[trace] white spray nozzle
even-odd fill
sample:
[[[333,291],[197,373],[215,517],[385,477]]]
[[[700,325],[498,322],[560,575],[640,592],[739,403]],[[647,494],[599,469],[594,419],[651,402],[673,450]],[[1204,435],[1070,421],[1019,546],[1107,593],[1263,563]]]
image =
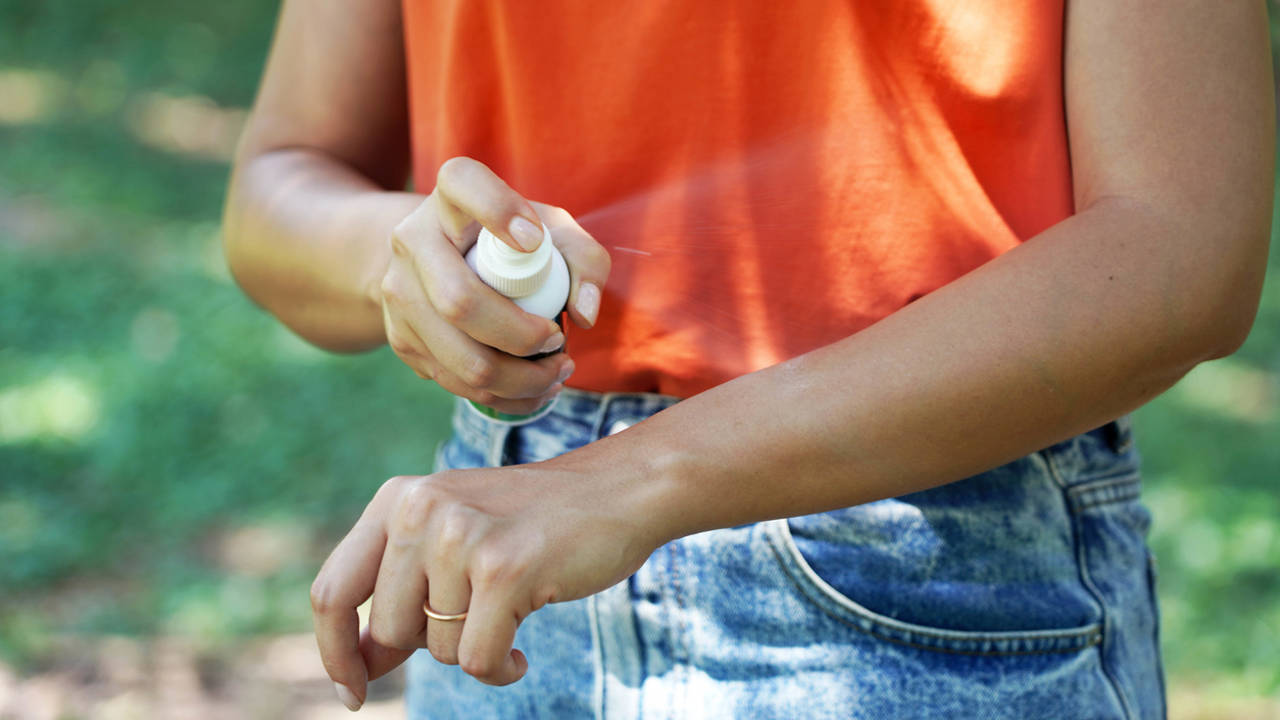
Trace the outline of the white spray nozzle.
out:
[[[529,252],[516,250],[500,240],[486,229],[482,228],[477,239],[476,256],[476,272],[485,283],[508,298],[518,298],[534,293],[546,280],[551,271],[553,250],[549,229],[543,224],[543,241],[536,250]]]

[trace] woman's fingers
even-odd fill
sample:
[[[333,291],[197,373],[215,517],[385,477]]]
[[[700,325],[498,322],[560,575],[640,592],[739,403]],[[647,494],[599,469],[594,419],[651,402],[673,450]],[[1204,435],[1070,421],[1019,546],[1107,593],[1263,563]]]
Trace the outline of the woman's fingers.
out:
[[[441,166],[436,191],[396,228],[391,237],[393,256],[381,286],[388,339],[396,353],[422,377],[429,377],[454,394],[507,413],[523,414],[536,411],[557,392],[574,369],[572,361],[562,353],[532,362],[519,359],[552,352],[564,345],[565,335],[556,323],[526,312],[481,282],[462,256],[473,241],[480,223],[515,247],[536,248],[536,243],[519,243],[522,232],[511,229],[532,219],[531,231],[540,232],[545,221],[571,270],[569,314],[579,326],[589,327],[595,324],[610,265],[608,253],[563,210],[539,204],[536,210],[484,165],[468,158],[454,158]]]
[[[611,269],[611,259],[607,250],[579,225],[565,209],[538,203],[537,208],[552,233],[553,241],[565,259],[570,271],[571,289],[568,305],[569,315],[579,327],[591,328],[597,320],[603,291]]]
[[[361,633],[360,642],[360,650],[367,668],[369,681],[375,680],[399,666],[414,653],[416,649],[403,649],[388,647],[380,644],[373,640],[369,627],[367,625]]]
[[[385,543],[381,514],[386,503],[376,496],[361,518],[324,563],[311,588],[311,602],[316,636],[322,661],[327,673],[337,686],[338,695],[348,707],[361,705],[366,696],[369,673],[360,649],[360,631],[357,607],[373,594],[376,577]]]
[[[526,312],[481,281],[459,253],[443,239],[422,238],[405,245],[405,251],[410,254],[419,282],[435,312],[444,320],[481,344],[521,357],[555,350],[564,345],[564,337],[560,329],[553,321]]]
[[[506,685],[519,681],[528,669],[528,661],[522,652],[512,648],[519,622],[516,610],[518,601],[512,591],[519,591],[514,587],[484,587],[481,591],[472,592],[466,625],[459,630],[460,639],[456,650],[460,665],[464,671],[481,681],[493,685]]]
[[[414,330],[417,336],[434,338],[434,347],[430,350],[439,368],[447,371],[472,390],[467,397],[483,392],[501,399],[518,400],[544,396],[555,384],[564,380],[573,369],[573,362],[563,353],[534,361],[512,356],[482,345],[440,319],[425,316],[417,319],[420,323]]]
[[[425,646],[426,618],[419,600],[427,594],[427,577],[423,570],[418,538],[411,533],[396,529],[396,524],[392,523],[378,572],[370,611],[369,628],[372,639],[380,647],[409,651]]]
[[[543,238],[540,219],[529,202],[512,189],[488,167],[476,160],[465,157],[455,157],[444,162],[439,168],[435,192],[440,198],[442,207],[440,212],[450,229],[459,231],[469,227],[470,220],[476,220],[501,240],[515,249],[527,252],[537,249]],[[466,247],[475,238],[468,232],[464,235],[451,238],[457,243],[461,240]],[[466,251],[462,244],[458,250]]]
[[[384,318],[389,343],[398,356],[422,377],[432,379],[450,392],[505,412],[517,412],[498,405],[537,408],[573,371],[572,359],[562,353],[534,361],[527,360],[503,353],[476,341],[435,313],[417,280],[393,269],[384,279]]]
[[[471,592],[461,572],[457,570],[447,571],[441,569],[433,571],[433,575],[441,580],[431,586],[427,604],[435,612],[441,615],[452,615],[466,612],[468,617],[458,620],[449,620],[427,619],[426,644],[433,657],[441,663],[459,665],[458,646],[463,632],[464,624],[470,620],[469,606],[471,598]]]
[[[557,396],[564,387],[560,383],[555,384],[545,393],[534,398],[520,399],[509,399],[501,398],[487,391],[477,390],[465,385],[454,376],[446,371],[441,371],[434,377],[436,383],[452,394],[506,414],[527,415],[535,413]]]

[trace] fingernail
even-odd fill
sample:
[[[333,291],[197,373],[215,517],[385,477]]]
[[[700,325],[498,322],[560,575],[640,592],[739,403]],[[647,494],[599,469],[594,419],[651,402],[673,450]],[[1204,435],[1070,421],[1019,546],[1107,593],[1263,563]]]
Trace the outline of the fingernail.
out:
[[[557,383],[563,383],[571,376],[575,369],[575,366],[572,360],[567,360],[563,366],[557,378]]]
[[[335,682],[334,684],[338,698],[350,711],[356,711],[361,707],[362,703],[352,691],[343,684]]]
[[[508,228],[510,233],[520,247],[527,252],[535,251],[543,239],[543,234],[539,227],[522,216],[517,216],[510,221]]]
[[[579,313],[590,325],[594,325],[596,321],[600,302],[600,288],[593,283],[585,282],[580,286],[576,303],[576,307]]]
[[[557,332],[548,339],[540,349],[539,353],[550,353],[558,350],[563,347],[565,340],[563,333]]]

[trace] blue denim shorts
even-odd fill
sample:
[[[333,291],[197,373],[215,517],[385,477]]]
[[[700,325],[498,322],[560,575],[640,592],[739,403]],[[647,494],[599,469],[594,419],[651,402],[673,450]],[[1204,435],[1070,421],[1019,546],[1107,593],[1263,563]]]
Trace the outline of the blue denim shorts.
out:
[[[523,621],[514,643],[530,660],[526,677],[511,686],[489,687],[420,651],[410,660],[408,711],[413,719],[585,718],[661,720],[719,718],[1159,718],[1165,715],[1152,560],[1144,541],[1150,516],[1139,500],[1139,464],[1127,417],[982,474],[934,489],[835,511],[709,531],[662,545],[632,577],[589,598],[546,606]],[[673,398],[647,394],[599,394],[565,390],[550,415],[515,429],[486,421],[459,403],[453,418],[455,435],[437,452],[438,469],[542,461],[634,424],[676,402]]]

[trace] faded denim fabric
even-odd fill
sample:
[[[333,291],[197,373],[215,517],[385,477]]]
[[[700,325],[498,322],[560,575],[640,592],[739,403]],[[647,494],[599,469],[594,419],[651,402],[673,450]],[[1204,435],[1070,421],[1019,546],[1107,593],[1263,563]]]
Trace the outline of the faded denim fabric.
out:
[[[1152,563],[1144,541],[1150,516],[1139,500],[1138,458],[1125,418],[982,474],[935,489],[840,510],[701,533],[664,544],[631,578],[590,598],[547,606],[524,620],[514,643],[529,656],[527,677],[508,687],[488,687],[421,651],[410,660],[408,700],[410,718],[481,720],[492,718],[663,720],[738,718],[1162,718],[1165,714]],[[439,469],[541,461],[627,427],[676,402],[673,398],[644,394],[598,394],[566,390],[549,416],[515,430],[488,422],[459,403],[454,416],[455,436],[437,452]]]

